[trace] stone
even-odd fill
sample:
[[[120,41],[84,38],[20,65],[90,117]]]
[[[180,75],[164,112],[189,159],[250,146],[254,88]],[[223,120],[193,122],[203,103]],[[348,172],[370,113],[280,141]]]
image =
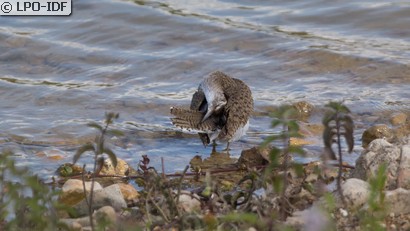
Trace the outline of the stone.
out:
[[[97,224],[100,221],[108,222],[109,224],[114,225],[117,223],[117,216],[116,212],[114,208],[110,206],[104,206],[96,211],[93,215],[93,216],[96,220]]]
[[[394,129],[394,133],[396,137],[396,139],[400,140],[402,139],[406,139],[410,134],[410,121],[407,121],[409,122],[403,124],[399,126]]]
[[[394,135],[393,130],[388,127],[389,126],[382,124],[378,124],[380,125],[375,125],[365,130],[365,131],[362,136],[362,146],[365,148],[367,148],[370,143],[371,142],[376,139],[381,139],[381,138],[385,139],[389,142],[392,142],[394,137]]]
[[[363,151],[359,157],[356,161],[355,169],[353,169],[350,175],[351,178],[357,178],[366,181],[376,174],[380,166],[385,163],[387,164],[387,176],[386,189],[393,189],[397,188],[397,180],[399,173],[400,162],[401,152],[401,148],[397,146],[391,144],[383,139],[376,139],[370,143],[367,149]]]
[[[263,148],[257,147],[253,147],[251,148],[242,150],[240,157],[238,160],[238,164],[241,166],[253,167],[256,166],[263,166],[270,162],[269,154],[271,149],[268,147]]]
[[[68,230],[77,231],[83,231],[83,226],[79,223],[77,219],[72,219],[66,218],[68,219],[60,219],[60,222],[64,223],[67,226]],[[85,220],[82,218],[81,218],[81,219]]]
[[[185,212],[189,213],[194,212],[199,212],[201,209],[201,205],[199,196],[188,191],[181,191],[181,193],[179,197],[179,202],[178,206]]]
[[[327,213],[322,209],[315,205],[312,206],[312,207],[302,211],[297,211],[292,214],[292,216],[289,216],[285,222],[285,225],[288,225],[297,230],[314,231],[322,231],[331,230],[332,223]]]
[[[400,112],[398,113],[394,113],[390,118],[390,123],[394,126],[403,125],[405,122],[406,124],[407,116],[405,113]]]
[[[115,227],[115,226],[117,222],[117,215],[114,209],[110,206],[104,206],[99,209],[93,213],[93,216],[94,224],[97,224],[103,220],[104,222],[108,222],[110,228],[111,227]],[[88,216],[83,216],[85,217],[75,218],[70,218],[60,219],[61,222],[65,224],[70,228],[74,230],[87,230],[87,229],[91,224],[90,225],[90,220]]]
[[[348,178],[342,185],[342,189],[345,200],[348,207],[348,208],[355,209],[362,207],[367,201],[369,197],[370,193],[370,185],[365,181],[355,178]]]
[[[297,102],[292,105],[296,110],[301,120],[307,120],[307,119],[311,114],[314,108],[314,106],[310,103],[306,101],[301,101]]]
[[[401,148],[401,157],[397,184],[398,182],[398,187],[401,187],[410,190],[410,144],[406,144],[408,145],[403,145]]]
[[[402,214],[406,214],[410,213],[410,199],[409,201],[410,195],[410,191],[402,188],[398,188],[396,189],[391,191],[387,191],[385,195],[385,202],[387,206],[388,212],[386,213]]]
[[[290,145],[294,146],[298,146],[311,145],[315,143],[314,141],[302,138],[295,137],[291,137],[289,141]]]
[[[127,175],[130,170],[130,168],[127,162],[119,158],[117,158],[117,165],[114,169],[113,163],[112,165],[111,159],[107,158],[104,162],[102,169],[101,168],[100,174],[105,175],[118,175],[123,176]]]
[[[59,201],[64,204],[67,205],[71,206],[76,204],[82,200],[84,199],[84,193],[83,184],[82,180],[72,179],[68,179],[64,184],[61,190],[61,194],[59,196]],[[91,182],[85,182],[85,187],[87,195],[90,192],[91,188]],[[94,191],[100,190],[102,189],[101,185],[97,182],[95,182],[94,187]]]
[[[127,205],[122,194],[120,187],[118,184],[114,184],[99,190],[95,191],[93,197],[93,201],[92,205],[94,210],[101,208],[105,206],[110,206],[114,208],[118,212],[123,210],[123,208],[127,208]],[[74,205],[73,208],[74,208],[76,212],[75,216],[80,216],[87,215],[88,213],[88,207],[87,203],[84,199],[79,203]]]
[[[124,199],[127,203],[128,204],[135,202],[140,196],[139,192],[130,184],[120,183],[118,183],[119,186],[122,194],[124,198]]]

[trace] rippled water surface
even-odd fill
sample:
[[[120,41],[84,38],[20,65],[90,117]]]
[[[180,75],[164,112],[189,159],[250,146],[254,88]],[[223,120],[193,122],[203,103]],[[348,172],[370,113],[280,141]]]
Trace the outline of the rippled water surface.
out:
[[[164,157],[166,171],[170,172],[183,169],[194,155],[208,156],[210,148],[205,149],[195,135],[182,134],[170,124],[169,107],[173,105],[189,105],[191,96],[204,76],[215,70],[221,70],[248,83],[253,91],[256,113],[252,119],[249,134],[240,141],[232,144],[232,155],[237,156],[243,148],[251,147],[273,132],[269,127],[270,118],[263,113],[268,107],[305,100],[320,108],[330,100],[344,100],[354,113],[357,128],[355,152],[349,161],[353,162],[361,149],[360,135],[367,126],[388,120],[388,115],[395,111],[410,111],[410,3],[403,1],[320,1],[215,1],[180,0],[158,1],[73,0],[73,14],[68,17],[0,17],[0,148],[12,148],[21,165],[28,165],[35,172],[49,177],[59,164],[70,161],[77,147],[94,136],[95,132],[84,125],[90,121],[101,121],[106,111],[120,112],[120,118],[116,126],[126,131],[126,136],[113,141],[113,147],[118,156],[136,165],[143,154],[148,154],[154,166],[160,166],[160,157]],[[309,154],[306,159],[316,159],[320,152],[321,146],[319,134],[316,144],[305,147]],[[318,123],[322,114],[318,113],[309,122]]]

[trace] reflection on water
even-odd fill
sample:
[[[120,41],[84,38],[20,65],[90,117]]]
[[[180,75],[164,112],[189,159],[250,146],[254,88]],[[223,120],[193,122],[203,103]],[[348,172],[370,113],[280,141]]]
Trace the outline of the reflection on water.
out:
[[[120,157],[136,165],[142,154],[149,154],[154,165],[159,165],[161,156],[166,159],[166,171],[182,170],[194,155],[209,155],[210,149],[205,149],[195,135],[183,133],[170,125],[169,105],[188,105],[192,94],[203,77],[212,71],[220,70],[241,79],[250,85],[255,99],[256,114],[252,119],[249,135],[231,145],[233,155],[237,156],[243,148],[251,147],[273,132],[278,132],[269,128],[270,118],[263,112],[267,107],[304,100],[320,107],[331,99],[342,100],[356,113],[356,150],[349,160],[351,164],[360,152],[361,132],[372,123],[387,121],[391,111],[409,111],[410,70],[409,66],[410,4],[402,2],[372,1],[353,1],[333,2],[317,0],[311,1],[246,1],[215,0],[209,1],[184,0],[150,1],[83,0],[73,2],[73,14],[69,17],[1,17],[0,32],[0,116],[0,147],[14,149],[21,165],[28,165],[45,177],[49,176],[58,164],[69,162],[76,147],[93,137],[94,131],[84,125],[88,122],[102,119],[105,111],[120,112],[120,120],[116,126],[126,131],[126,137],[113,140],[115,150]],[[312,138],[315,144],[305,147],[309,154],[304,160],[316,159],[321,149],[320,136]],[[320,109],[311,119],[311,123],[320,123]],[[59,153],[61,158],[48,157],[48,153]],[[45,155],[36,155],[43,150]]]

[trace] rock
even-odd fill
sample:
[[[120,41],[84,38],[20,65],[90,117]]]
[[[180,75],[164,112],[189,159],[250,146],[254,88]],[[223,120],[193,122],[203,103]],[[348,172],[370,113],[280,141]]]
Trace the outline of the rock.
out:
[[[60,219],[60,222],[65,223],[63,224],[67,225],[68,230],[77,231],[83,231],[83,228],[81,224],[75,219]]]
[[[410,189],[410,144],[406,145],[403,145],[401,148],[401,157],[397,184],[398,182],[398,187],[401,187],[406,189]]]
[[[93,197],[93,201],[92,205],[94,210],[97,209],[101,208],[105,206],[111,206],[117,211],[122,211],[122,209],[127,207],[127,205],[122,194],[120,187],[118,184],[114,184],[100,190],[95,191]],[[75,215],[80,216],[87,215],[88,213],[88,207],[87,203],[84,199],[80,202],[72,207],[77,211]]]
[[[368,146],[373,140],[382,138],[387,140],[388,142],[392,142],[394,137],[394,135],[393,130],[388,127],[389,126],[382,124],[378,124],[380,125],[375,125],[365,130],[365,131],[362,136],[362,146],[365,148],[369,147]]]
[[[291,137],[289,141],[290,145],[294,146],[298,146],[309,145],[316,143],[314,141],[305,139],[304,138],[292,137]]]
[[[387,206],[386,206],[388,210],[388,213],[402,214],[406,214],[410,213],[410,199],[409,201],[410,195],[410,191],[402,188],[401,188],[396,189],[391,191],[387,191],[385,195],[385,202]]]
[[[368,149],[363,151],[359,158],[356,161],[356,165],[354,170],[352,170],[350,177],[355,178],[361,179],[367,181],[371,176],[375,176],[380,166],[385,163],[387,164],[387,176],[386,189],[393,189],[397,188],[397,178],[399,174],[400,160],[401,152],[401,148],[393,145],[383,139],[376,139],[370,143]]]
[[[400,112],[398,113],[394,113],[390,118],[390,123],[394,126],[403,125],[405,122],[406,124],[407,116],[405,113]]]
[[[408,123],[405,123],[398,127],[394,129],[394,133],[397,139],[399,139],[399,140],[404,138],[404,139],[410,135],[410,121],[406,122]]]
[[[399,187],[406,189],[410,189],[410,144],[401,145],[393,145],[382,139],[377,139],[370,143],[368,149],[363,151],[362,155],[357,160],[355,169],[351,173],[351,177],[352,177],[364,180],[368,180],[372,176],[374,176],[382,163],[387,163],[387,176],[386,189],[395,189]]]
[[[299,101],[301,102],[297,102],[292,105],[296,110],[298,113],[300,117],[300,119],[305,120],[310,116],[312,111],[313,111],[314,107],[313,105],[306,101]]]
[[[124,198],[124,199],[127,203],[128,204],[135,202],[140,196],[139,192],[130,184],[120,183],[118,183],[119,186],[122,194]]]
[[[369,197],[370,193],[370,185],[366,182],[362,180],[354,178],[350,178],[345,181],[342,185],[342,190],[348,207],[352,209],[356,209],[362,207],[367,201]]]
[[[96,220],[97,223],[101,221],[107,222],[112,225],[115,225],[117,222],[117,215],[113,207],[109,206],[105,206],[101,208],[94,213],[93,216]]]
[[[184,211],[188,213],[195,212],[199,212],[201,209],[201,205],[199,196],[188,191],[181,191],[181,193],[179,197],[179,204],[178,206]]]
[[[64,204],[67,205],[71,206],[76,204],[82,200],[84,199],[84,195],[83,184],[82,180],[72,179],[68,179],[65,183],[62,188],[61,193],[59,197],[59,201]],[[87,194],[90,192],[91,188],[91,182],[85,182],[85,186]],[[94,191],[100,190],[102,189],[101,185],[97,182],[95,182],[94,187]]]
[[[100,174],[107,175],[118,175],[123,176],[127,175],[130,170],[128,163],[123,160],[119,158],[117,158],[117,166],[114,168],[110,159],[109,158],[105,160],[102,168],[100,172]]]
[[[94,224],[98,224],[99,222],[104,221],[105,223],[108,222],[110,228],[111,227],[115,227],[115,226],[117,222],[117,216],[115,211],[113,207],[107,206],[105,206],[94,212],[93,216]],[[84,217],[78,218],[74,218],[60,219],[60,221],[66,224],[70,229],[71,230],[83,230],[83,226],[85,231],[88,228],[91,224],[90,225],[90,220],[88,216]]]
[[[302,211],[297,211],[287,218],[285,224],[290,226],[297,230],[314,231],[322,231],[331,230],[332,224],[328,215],[328,214],[317,206],[314,205],[310,208]]]
[[[238,163],[241,166],[253,167],[254,166],[261,166],[265,165],[269,162],[270,162],[269,154],[270,152],[270,148],[266,147],[267,148],[252,147],[252,148],[244,150],[242,150]]]

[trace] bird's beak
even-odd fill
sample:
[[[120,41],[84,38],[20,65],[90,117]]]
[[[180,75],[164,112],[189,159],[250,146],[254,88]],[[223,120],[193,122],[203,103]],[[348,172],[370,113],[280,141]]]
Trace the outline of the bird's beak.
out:
[[[203,122],[213,114],[214,110],[208,110],[204,117],[203,118],[201,122]]]

